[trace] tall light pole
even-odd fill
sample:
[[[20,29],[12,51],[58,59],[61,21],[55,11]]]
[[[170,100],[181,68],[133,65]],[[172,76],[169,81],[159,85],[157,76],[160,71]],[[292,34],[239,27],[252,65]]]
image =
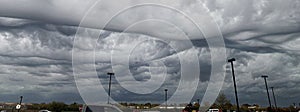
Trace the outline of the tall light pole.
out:
[[[233,80],[234,84],[235,94],[237,106],[237,112],[239,112],[239,105],[238,98],[236,84],[234,71],[233,62],[234,60],[235,62],[235,58],[231,58],[233,59],[230,59],[227,61],[231,63],[232,71]]]
[[[109,100],[110,102],[111,91],[110,93],[111,87],[111,76],[115,74],[113,73],[108,72],[107,75],[109,75],[109,84],[108,97],[108,103],[107,101],[108,105],[110,103]]]
[[[165,91],[165,106],[167,110],[167,95],[168,89],[163,90]]]
[[[296,104],[297,103],[293,103],[295,109],[296,107],[297,109]]]
[[[20,96],[20,102],[19,103],[16,107],[16,108],[18,111],[19,112],[20,112],[22,100],[23,98],[23,96]]]
[[[275,108],[277,111],[277,107],[276,98],[274,93],[274,89],[273,91],[274,87],[270,87],[272,91],[274,103],[275,104]]]
[[[264,78],[266,88],[267,92],[268,99],[269,103],[269,107],[271,108],[271,102],[269,94],[268,87],[266,79],[267,78],[269,77],[265,75],[260,76],[263,78]]]

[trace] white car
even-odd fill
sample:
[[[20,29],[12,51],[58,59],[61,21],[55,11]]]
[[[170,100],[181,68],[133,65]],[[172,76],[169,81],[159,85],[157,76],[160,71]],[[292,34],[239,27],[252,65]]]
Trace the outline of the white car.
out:
[[[102,104],[100,105],[83,105],[81,112],[124,112],[121,110],[117,107],[113,105],[106,104]]]
[[[50,112],[52,111],[46,110],[41,110],[38,112]]]
[[[222,112],[218,109],[210,109],[206,112]]]

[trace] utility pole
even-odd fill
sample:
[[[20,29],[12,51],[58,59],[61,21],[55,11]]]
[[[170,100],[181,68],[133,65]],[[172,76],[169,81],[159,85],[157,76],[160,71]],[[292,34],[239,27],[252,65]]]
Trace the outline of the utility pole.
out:
[[[239,105],[237,91],[236,84],[234,70],[233,61],[236,61],[235,58],[231,58],[233,59],[230,59],[227,61],[231,63],[232,71],[232,73],[234,85],[235,94],[237,106],[237,112],[239,112],[240,108],[239,110]]]

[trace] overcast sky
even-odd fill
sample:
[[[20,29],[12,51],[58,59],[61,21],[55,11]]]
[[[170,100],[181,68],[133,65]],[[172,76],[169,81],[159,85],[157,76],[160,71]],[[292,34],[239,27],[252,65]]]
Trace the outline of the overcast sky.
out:
[[[112,96],[116,101],[157,102],[162,102],[164,96],[163,89],[168,88],[171,96],[177,88],[182,76],[195,73],[199,67],[199,79],[197,85],[188,78],[184,81],[191,81],[191,88],[197,87],[194,99],[202,99],[210,79],[212,66],[211,62],[212,58],[220,59],[237,58],[234,63],[238,93],[240,100],[240,104],[248,103],[266,106],[268,104],[264,82],[260,75],[268,75],[268,86],[273,86],[279,106],[288,106],[295,102],[300,104],[300,51],[300,0],[294,0],[180,0],[164,1],[156,0],[152,1],[134,0],[106,0],[99,2],[92,0],[87,1],[77,0],[0,0],[0,102],[17,102],[20,95],[24,96],[24,102],[47,102],[51,101],[76,102],[82,102],[74,80],[72,64],[72,48],[79,49],[85,52],[87,56],[80,60],[90,60],[95,55],[94,65],[101,83],[106,90],[108,85],[106,73],[112,71],[120,74],[112,79]],[[232,77],[229,64],[220,62],[224,67],[217,72],[221,78],[225,77],[221,91],[235,104]],[[225,44],[225,50],[220,46],[214,46],[213,49],[225,51],[227,56],[213,54],[205,38],[210,38],[213,42],[217,38],[222,38]],[[127,72],[132,74],[135,80],[142,82],[148,82],[140,94],[134,93],[137,83],[131,82]],[[88,22],[80,24],[86,32],[76,32],[83,17]],[[166,5],[170,8],[154,5],[149,5],[134,7],[132,6],[146,3]],[[190,65],[187,70],[182,70],[182,63]],[[194,62],[200,63],[200,67],[190,66]],[[200,25],[202,33],[199,33],[195,24]],[[80,38],[79,43],[73,43],[76,38]],[[121,13],[117,11],[128,8],[129,9]],[[188,17],[192,18],[195,23],[190,22]],[[100,37],[95,41],[92,37]],[[218,27],[211,26],[213,22]],[[111,56],[112,51],[116,56]],[[160,84],[160,88],[154,88]],[[149,88],[156,91],[148,91]]]

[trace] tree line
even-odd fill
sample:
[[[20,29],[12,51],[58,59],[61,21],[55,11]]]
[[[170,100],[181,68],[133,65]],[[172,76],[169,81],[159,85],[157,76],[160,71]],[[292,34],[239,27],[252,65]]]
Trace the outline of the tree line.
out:
[[[28,105],[26,106],[27,110],[49,110],[55,112],[70,111],[79,111],[79,106],[80,108],[81,104],[78,104],[75,102],[71,104],[69,104],[69,105],[62,102],[56,102],[54,101],[50,103],[39,103],[41,104],[35,103],[31,105]]]
[[[279,107],[276,109],[275,107],[269,108],[271,107],[261,107],[257,104],[251,104],[253,105],[248,104],[244,104],[240,105],[241,112],[242,111],[246,112],[259,111],[266,111],[266,110],[270,112],[298,112],[300,109],[299,107],[297,108],[294,103],[294,105],[295,106],[291,105],[288,107]],[[210,108],[216,108],[224,111],[229,110],[236,110],[236,105],[231,104],[230,100],[228,100],[224,93],[220,93],[215,102]],[[299,105],[300,107],[300,102]],[[248,108],[251,107],[253,108]]]

